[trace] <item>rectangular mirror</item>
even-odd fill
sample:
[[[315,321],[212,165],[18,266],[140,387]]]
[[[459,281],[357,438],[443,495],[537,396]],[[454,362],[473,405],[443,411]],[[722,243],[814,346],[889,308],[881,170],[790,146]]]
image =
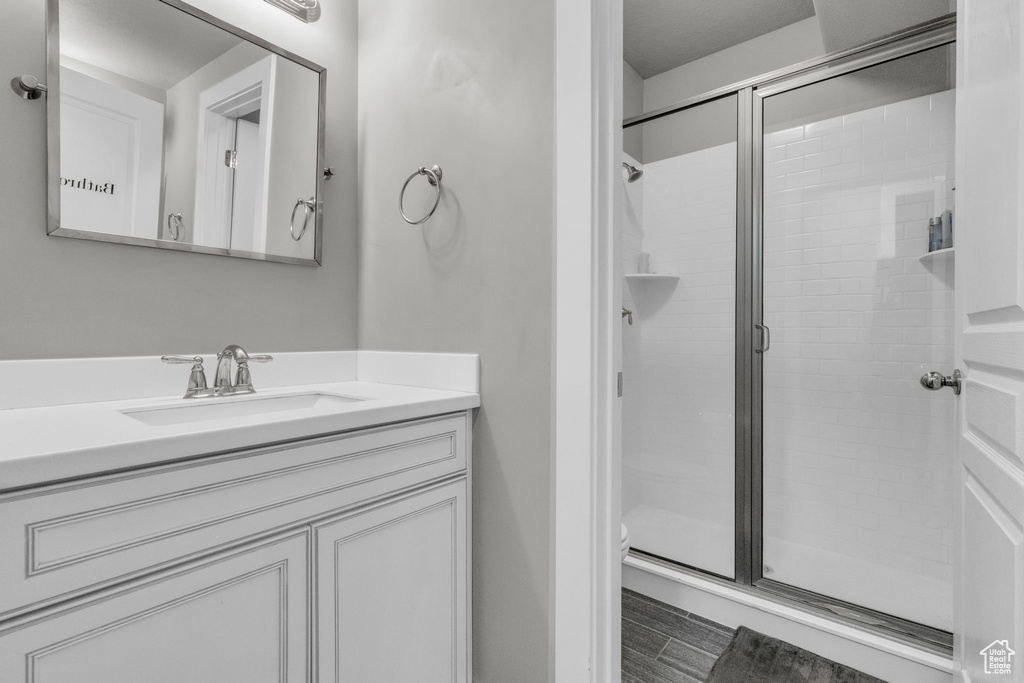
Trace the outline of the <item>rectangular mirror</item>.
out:
[[[176,0],[48,0],[48,98],[49,234],[177,250],[310,265],[320,264],[321,250],[325,69]]]

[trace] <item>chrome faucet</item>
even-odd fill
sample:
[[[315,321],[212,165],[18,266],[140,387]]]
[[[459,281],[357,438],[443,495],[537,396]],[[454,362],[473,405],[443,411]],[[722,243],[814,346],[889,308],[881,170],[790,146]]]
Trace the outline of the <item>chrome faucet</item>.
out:
[[[248,355],[246,351],[237,345],[230,345],[217,355],[218,363],[213,387],[208,388],[202,356],[164,356],[160,359],[165,363],[182,364],[192,364],[185,399],[251,393],[256,392],[252,385],[251,376],[248,366],[248,362],[268,362],[274,359],[269,355]],[[232,360],[238,366],[233,384],[231,378]]]
[[[256,355],[250,356],[244,349],[237,345],[229,345],[217,355],[217,365],[213,389],[213,395],[218,396],[251,393],[255,392],[251,379],[251,375],[248,366],[248,362],[270,362],[274,358],[269,355]],[[231,371],[232,361],[238,366],[233,384],[231,378]]]

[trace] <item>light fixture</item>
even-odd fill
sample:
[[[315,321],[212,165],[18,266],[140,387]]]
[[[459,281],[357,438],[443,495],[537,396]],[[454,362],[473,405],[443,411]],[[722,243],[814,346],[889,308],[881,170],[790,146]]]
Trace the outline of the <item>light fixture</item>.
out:
[[[264,1],[287,12],[293,16],[307,23],[313,23],[319,19],[321,12],[319,4],[319,0],[266,0]]]

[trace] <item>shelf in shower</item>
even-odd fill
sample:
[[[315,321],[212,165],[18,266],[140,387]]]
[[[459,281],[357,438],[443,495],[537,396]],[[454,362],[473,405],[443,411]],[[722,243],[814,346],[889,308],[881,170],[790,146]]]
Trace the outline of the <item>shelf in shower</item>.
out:
[[[919,260],[924,263],[927,262],[942,260],[953,256],[955,252],[955,247],[950,247],[948,248],[940,249],[929,252],[919,257]]]
[[[638,273],[636,274],[629,274],[625,275],[627,281],[648,282],[652,282],[659,281],[663,282],[674,281],[678,281],[681,276],[669,273]]]

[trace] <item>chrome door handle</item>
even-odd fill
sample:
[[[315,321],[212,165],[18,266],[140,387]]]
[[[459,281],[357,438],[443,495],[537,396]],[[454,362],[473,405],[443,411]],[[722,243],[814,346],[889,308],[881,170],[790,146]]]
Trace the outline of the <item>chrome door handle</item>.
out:
[[[951,376],[944,376],[940,373],[935,371],[929,372],[922,376],[920,380],[922,386],[928,390],[937,391],[945,387],[952,387],[955,395],[960,395],[962,390],[963,380],[963,376],[960,370],[956,369]]]
[[[756,323],[755,328],[761,332],[761,343],[759,348],[755,349],[755,353],[766,353],[770,348],[771,339],[770,336],[770,329],[768,326]]]

